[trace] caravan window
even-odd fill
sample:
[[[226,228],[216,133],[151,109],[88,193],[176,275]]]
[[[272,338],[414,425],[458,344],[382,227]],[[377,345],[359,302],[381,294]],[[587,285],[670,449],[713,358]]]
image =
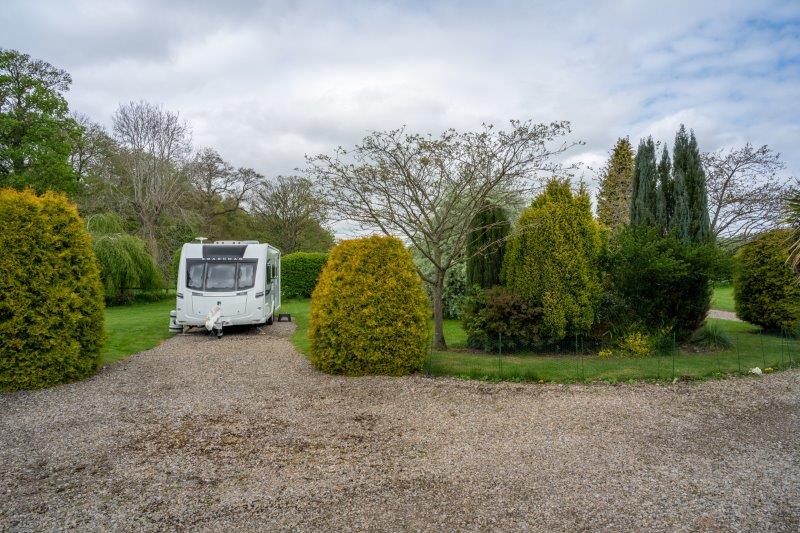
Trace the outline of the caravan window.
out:
[[[236,263],[208,263],[206,275],[206,280],[205,289],[211,291],[231,291],[235,290],[236,272]]]
[[[202,290],[205,267],[205,262],[189,262],[187,265],[187,279],[186,284],[187,288],[193,289]]]
[[[240,262],[237,280],[237,290],[251,289],[255,284],[255,277],[257,262]]]

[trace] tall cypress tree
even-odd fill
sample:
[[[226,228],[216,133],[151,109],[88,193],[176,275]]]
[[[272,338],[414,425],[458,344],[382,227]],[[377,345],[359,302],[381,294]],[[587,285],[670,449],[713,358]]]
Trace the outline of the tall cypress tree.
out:
[[[671,165],[668,151],[665,144],[662,151],[662,155],[657,169],[658,179],[657,202],[657,223],[663,229],[668,228],[672,213],[674,200],[673,197],[673,181],[671,175]]]
[[[495,285],[499,285],[505,247],[505,241],[510,231],[510,223],[504,209],[498,206],[490,204],[476,214],[471,222],[466,251],[467,255],[466,270],[467,286],[477,285],[483,288],[489,288]]]
[[[706,242],[710,237],[710,226],[707,201],[706,180],[696,139],[693,132],[688,134],[683,124],[676,134],[673,155],[673,170],[675,195],[673,216],[676,220],[670,225],[682,239],[693,242]]]
[[[633,151],[629,138],[619,138],[603,171],[600,181],[600,189],[598,195],[598,204],[597,208],[599,221],[611,228],[617,228],[629,222],[630,216],[631,189],[632,185],[634,164]]]
[[[651,136],[647,140],[640,141],[635,160],[633,177],[630,216],[631,226],[655,226],[657,221],[657,168],[655,156],[655,145]]]
[[[691,186],[687,187],[690,192],[690,210],[692,217],[690,232],[695,242],[707,242],[710,238],[711,234],[707,195],[706,179],[698,146],[694,132],[691,130],[688,147],[691,165],[690,170],[686,177],[691,176]]]

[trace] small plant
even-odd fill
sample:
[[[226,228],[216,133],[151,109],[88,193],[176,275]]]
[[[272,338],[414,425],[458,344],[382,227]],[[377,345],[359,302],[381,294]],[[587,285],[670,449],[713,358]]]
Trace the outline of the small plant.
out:
[[[690,339],[691,344],[697,347],[708,349],[725,349],[733,347],[733,342],[728,333],[716,324],[708,322],[694,332]]]
[[[501,287],[495,287],[485,291],[478,289],[467,299],[461,321],[468,336],[468,344],[472,347],[496,352],[502,346],[503,351],[512,351],[532,347],[541,341],[539,333],[542,317],[541,309],[532,307],[518,296]]]
[[[597,354],[598,357],[602,359],[608,359],[613,358],[614,354],[613,350],[607,348],[605,349],[601,349]]]
[[[623,337],[619,343],[618,348],[625,355],[631,357],[645,357],[651,354],[653,350],[651,337],[645,333],[639,332],[632,332]]]

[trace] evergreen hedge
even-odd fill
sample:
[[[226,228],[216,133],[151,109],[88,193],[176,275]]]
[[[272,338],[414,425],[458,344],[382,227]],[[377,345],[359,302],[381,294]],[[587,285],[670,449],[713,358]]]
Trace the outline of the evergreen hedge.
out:
[[[287,299],[296,298],[309,298],[313,292],[329,254],[322,252],[297,252],[281,257],[281,287],[282,297]]]
[[[90,237],[75,207],[64,196],[49,192],[37,197],[33,192],[4,189],[0,191],[0,216],[3,221],[3,230],[0,234],[0,354],[0,390],[16,390],[40,388],[83,378],[95,372],[99,363],[99,353],[104,341],[103,291]]]
[[[788,230],[778,230],[764,234],[742,247],[737,255],[738,260],[734,272],[734,292],[736,312],[740,319],[759,325],[768,330],[795,329],[800,323],[800,283],[797,272],[790,266],[788,248],[792,231]]]
[[[596,307],[601,295],[599,261],[603,243],[603,237],[600,225],[592,216],[590,199],[584,189],[574,195],[568,181],[553,180],[522,214],[506,248],[502,274],[505,287],[523,299],[530,307],[541,310],[542,321],[539,331],[543,340],[558,341],[575,334],[587,333],[594,322]]]
[[[375,374],[404,375],[421,369],[427,354],[430,337],[429,324],[430,310],[427,298],[409,252],[397,238],[375,236],[366,238],[344,241],[333,248],[312,296],[309,332],[311,351],[310,360],[319,370],[330,373],[353,375]]]

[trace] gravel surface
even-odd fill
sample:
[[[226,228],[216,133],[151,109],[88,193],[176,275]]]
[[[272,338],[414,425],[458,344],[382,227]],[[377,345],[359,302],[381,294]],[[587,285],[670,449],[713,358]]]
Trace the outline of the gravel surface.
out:
[[[710,318],[737,321],[741,321],[737,316],[735,312],[726,311],[720,310],[715,310],[711,309],[713,310],[709,310],[707,316]]]
[[[317,373],[289,343],[292,324],[278,323],[259,331],[228,335],[218,341],[199,334],[181,335],[85,381],[43,391],[0,395],[0,530],[149,530],[380,529],[403,530],[586,529],[631,530],[798,530],[800,526],[800,371],[693,384],[572,386],[499,384],[428,378],[334,377]]]

